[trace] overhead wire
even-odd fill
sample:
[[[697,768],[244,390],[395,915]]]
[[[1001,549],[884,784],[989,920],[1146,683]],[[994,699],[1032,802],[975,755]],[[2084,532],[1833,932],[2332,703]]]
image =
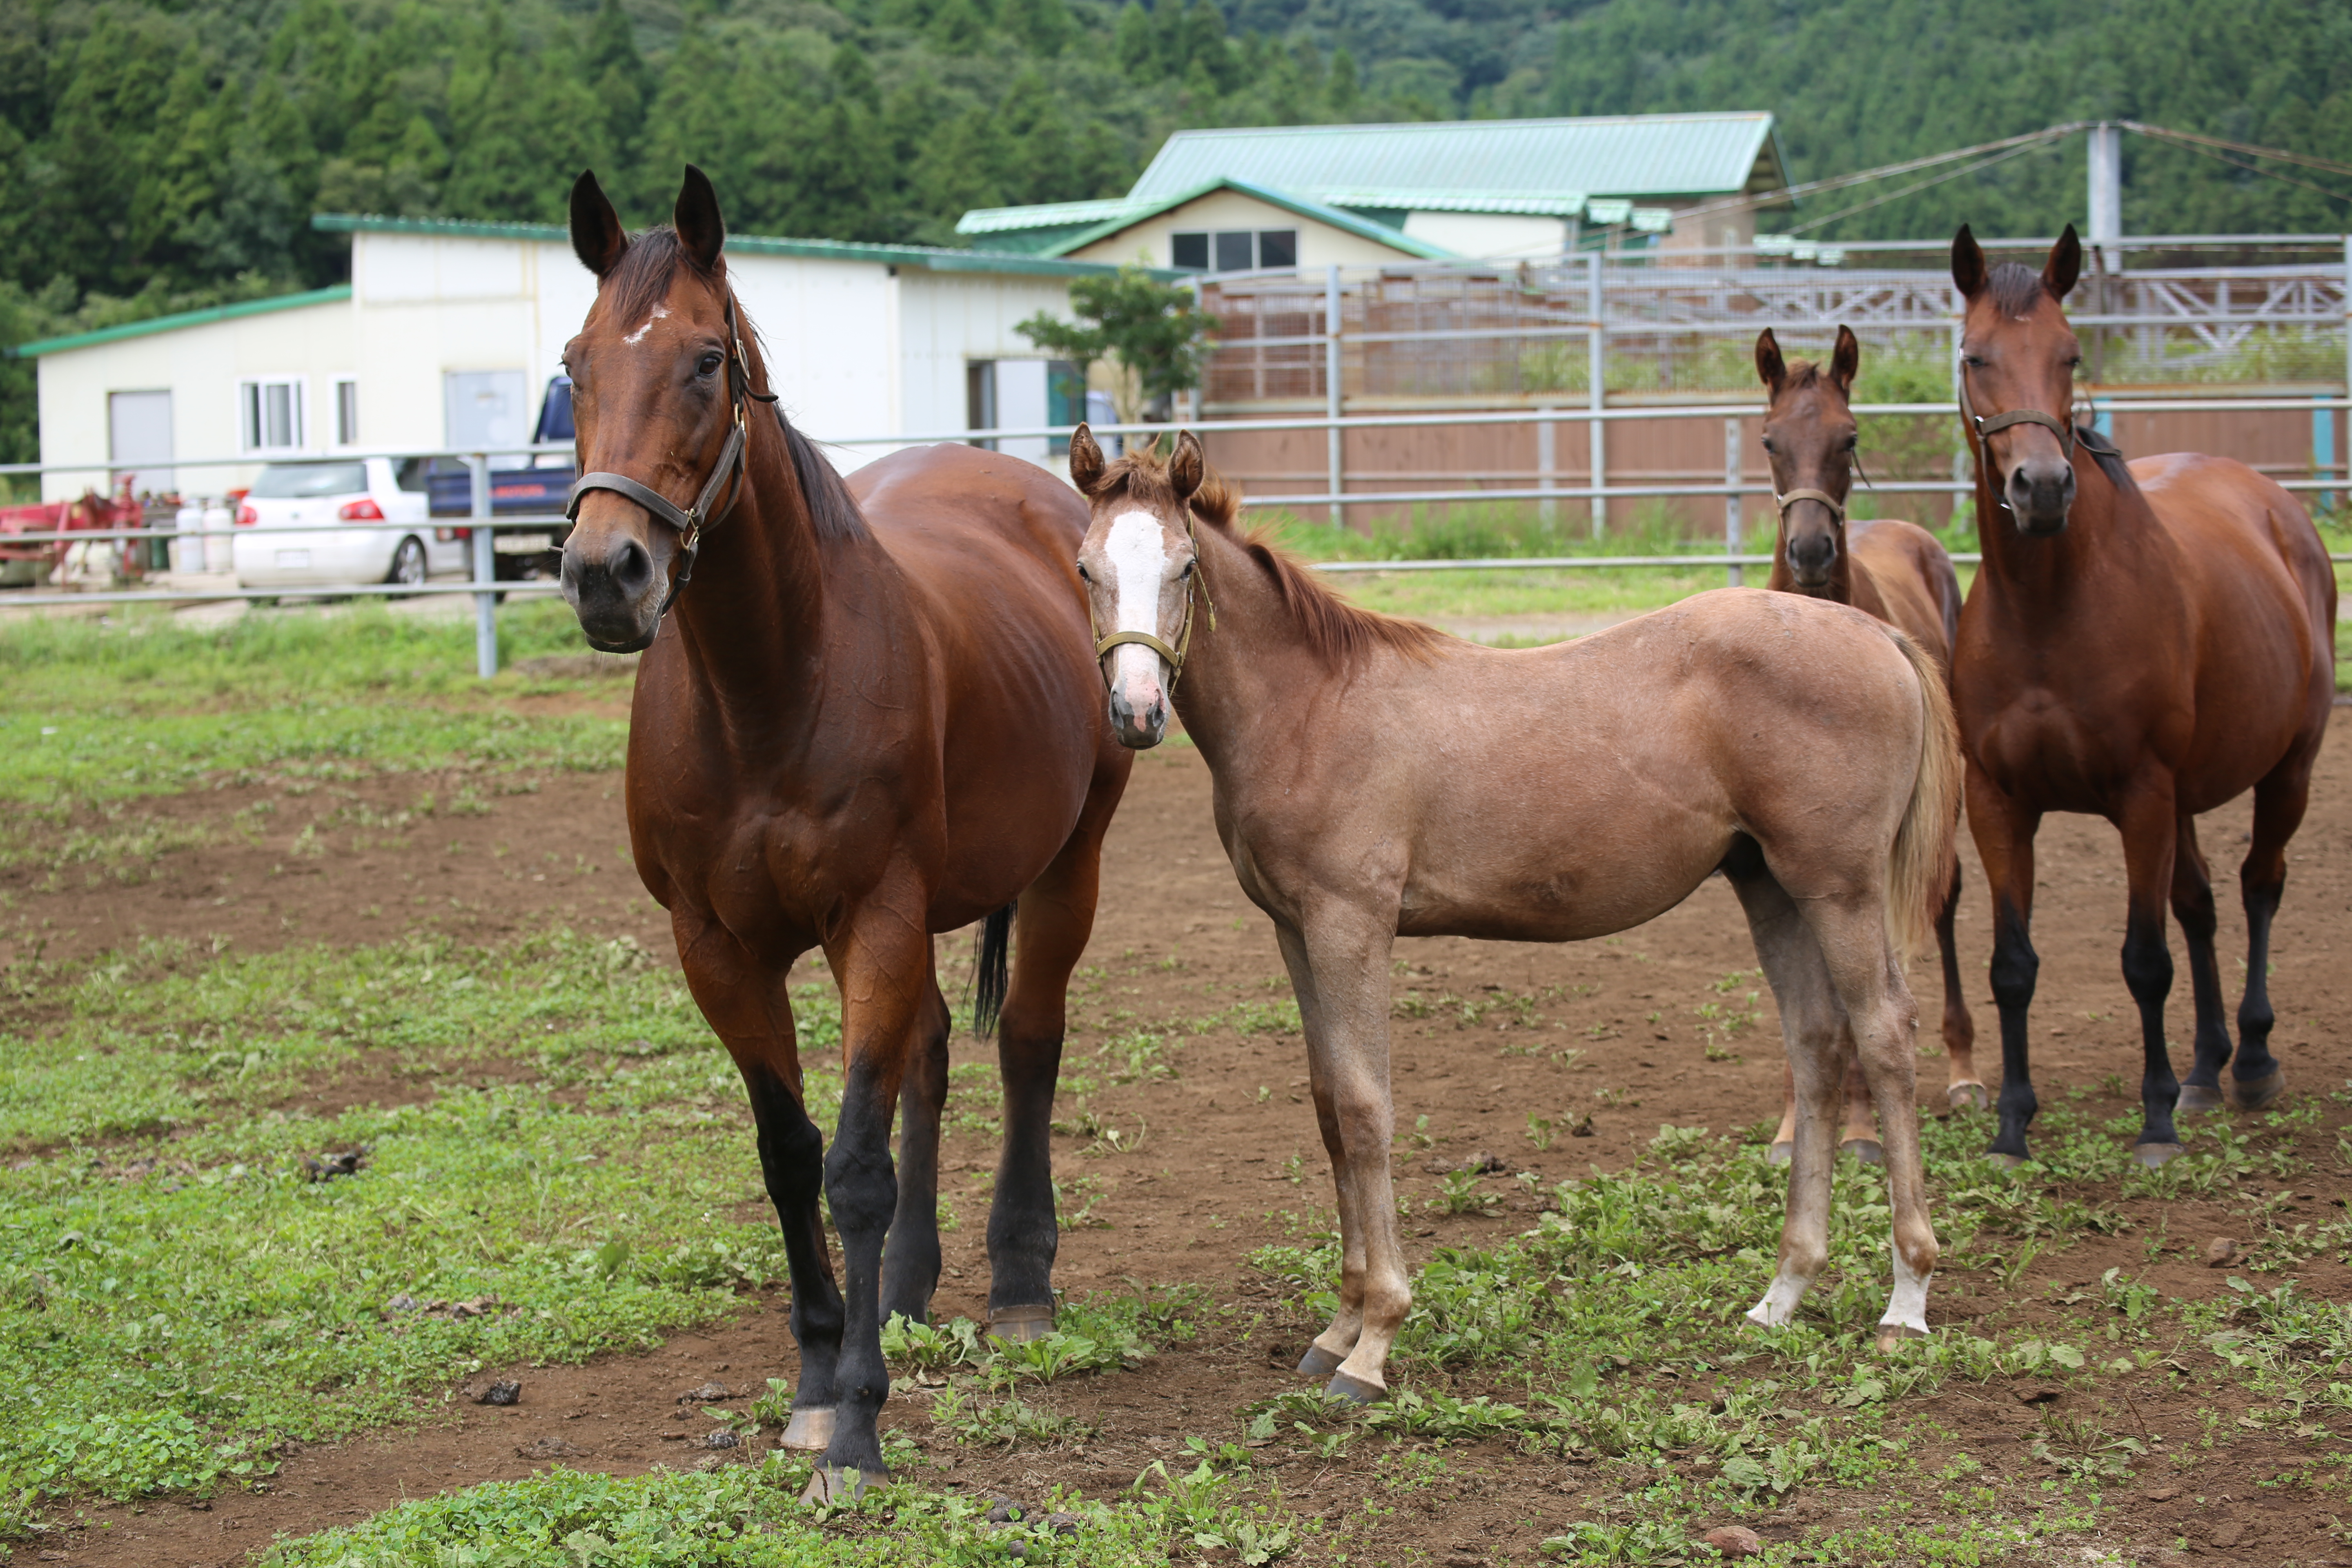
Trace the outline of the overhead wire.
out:
[[[1896,191],[1885,193],[1836,212],[1796,226],[1784,232],[1793,235],[1814,229],[1954,179],[1979,173],[2028,153],[2048,148],[2061,132],[2051,132],[2032,142],[2013,147],[1972,164],[1945,172]]]

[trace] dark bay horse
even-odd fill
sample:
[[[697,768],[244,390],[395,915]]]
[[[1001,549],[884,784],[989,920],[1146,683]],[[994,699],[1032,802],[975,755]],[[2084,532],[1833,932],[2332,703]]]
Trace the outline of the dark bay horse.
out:
[[[1899,632],[1846,607],[1743,589],[1705,594],[1573,643],[1521,650],[1488,649],[1347,605],[1297,563],[1234,526],[1238,496],[1209,475],[1189,431],[1165,464],[1147,450],[1108,464],[1083,426],[1071,442],[1071,474],[1093,502],[1083,554],[1114,727],[1130,746],[1157,744],[1173,704],[1213,773],[1216,826],[1244,892],[1271,917],[1302,1014],[1317,1119],[1332,1163],[1344,1246],[1339,1310],[1300,1364],[1341,1397],[1370,1400],[1385,1391],[1384,1362],[1412,1300],[1391,1177],[1390,958],[1398,935],[1568,941],[1617,932],[1675,906],[1718,868],[1734,882],[1780,1009],[1801,1103],[1778,1271],[1750,1320],[1782,1325],[1825,1260],[1838,1092],[1846,1057],[1858,1051],[1885,1137],[1896,1279],[1881,1343],[1927,1332],[1924,1303],[1937,1247],[1926,1211],[1914,1091],[1916,1016],[1895,936],[1922,940],[1948,884],[1958,801],[1958,755],[1941,671]]]
[[[1762,331],[1755,346],[1756,368],[1770,396],[1761,435],[1774,484],[1778,528],[1769,588],[1852,605],[1902,630],[1948,674],[1962,599],[1949,554],[1932,534],[1907,521],[1847,519],[1846,505],[1856,464],[1859,427],[1851,409],[1851,391],[1859,369],[1860,345],[1850,329],[1840,325],[1828,366],[1785,360],[1771,329]],[[1961,882],[1956,859],[1951,888],[1935,921],[1944,988],[1942,1035],[1948,1059],[1948,1102],[1982,1107],[1987,1094],[1973,1065],[1973,1024],[1964,996],[1953,929]],[[1867,1162],[1880,1155],[1865,1088],[1857,1070],[1848,1072],[1843,1144]],[[1796,1102],[1792,1078],[1786,1091],[1783,1121],[1771,1146],[1772,1158],[1784,1161],[1792,1144]]]
[[[2035,833],[2046,812],[2101,815],[2121,830],[2128,889],[2122,972],[2142,1022],[2144,1122],[2135,1153],[2152,1166],[2179,1152],[2174,1112],[2220,1104],[2225,1064],[2231,1101],[2252,1109],[2277,1097],[2284,1076],[2268,1044],[2273,1017],[2266,989],[2270,931],[2284,888],[2286,846],[2300,824],[2334,696],[2336,584],[2324,547],[2305,510],[2281,487],[2234,459],[2178,453],[2127,463],[2071,412],[2080,349],[2060,306],[2080,272],[2081,247],[2070,225],[2038,273],[2012,262],[1991,269],[1966,226],[1953,242],[1952,277],[1966,302],[1960,387],[1964,429],[1975,456],[1983,563],[1964,605],[1954,667],[1970,826],[1990,882],[1996,929],[1990,980],[2000,1014],[2004,1068],[1993,1154],[2017,1163],[2037,1103],[2028,1071],[2028,1014],[2039,963],[2031,942]],[[2216,961],[2214,898],[2193,819],[2252,789],[2252,844],[2240,875],[2250,943],[2235,1064]],[[2168,900],[2188,942],[2196,1020],[2193,1065],[2185,1086],[2176,1084],[2164,1037],[2164,1009],[2174,974],[2164,920]]]
[[[957,445],[908,450],[870,464],[846,488],[810,442],[771,409],[762,356],[726,278],[723,220],[709,181],[689,167],[668,228],[627,237],[592,174],[571,193],[571,240],[599,287],[585,325],[567,347],[583,469],[562,563],[562,589],[594,647],[646,650],[635,692],[625,785],[633,852],[645,886],[670,911],[682,967],[698,1007],[734,1058],[749,1091],[763,1174],[788,1247],[802,1374],[784,1442],[824,1453],[811,1492],[829,1499],[886,1474],[875,1423],[889,1383],[877,1335],[887,1313],[923,1317],[940,1268],[934,1198],[950,1016],[934,972],[933,935],[988,918],[979,988],[981,1024],[1000,1005],[1005,1134],[989,1226],[991,1329],[1013,1336],[1050,1327],[1056,1233],[1047,1144],[1069,977],[1092,928],[1102,838],[1132,763],[1105,722],[1076,560],[1087,512],[1067,488],[1036,466]],[[786,981],[795,959],[820,947],[842,994],[845,1089],[831,1151],[807,1114]],[[818,1210],[820,1189],[842,1239],[846,1289],[836,1289]],[[1018,946],[1004,989],[1007,908],[1017,900]],[[896,1167],[888,1134],[903,1093],[905,1127]]]

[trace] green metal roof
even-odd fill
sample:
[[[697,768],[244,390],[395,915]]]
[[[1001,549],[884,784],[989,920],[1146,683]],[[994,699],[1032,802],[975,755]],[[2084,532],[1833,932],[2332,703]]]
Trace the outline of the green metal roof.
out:
[[[1118,270],[1109,264],[949,247],[778,237],[730,234],[726,247],[735,253],[879,263],[945,272],[970,272],[1076,278]],[[562,226],[377,216],[370,215],[318,214],[311,220],[313,228],[324,232],[385,233],[569,243],[568,231]],[[1180,275],[1163,270],[1154,273],[1166,280]]]
[[[1119,215],[1046,247],[1046,254],[1064,255],[1124,231],[1136,224],[1222,189],[1231,189],[1298,216],[1425,259],[1454,259],[1455,253],[1362,216],[1241,179],[1222,176],[1156,200],[1127,203]]]
[[[1128,197],[969,210],[963,214],[956,226],[956,233],[973,235],[1063,226],[1091,226],[1120,216],[1138,205]]]
[[[22,343],[5,351],[9,357],[28,358],[216,321],[310,306],[348,301],[352,296],[352,286],[344,284],[323,289],[158,317],[110,328]]]
[[[1577,215],[1592,195],[1628,197],[1725,195],[1785,184],[1768,111],[1594,117],[1591,118],[1196,130],[1171,134],[1129,193],[1129,201],[1155,200],[1223,175],[1297,194],[1317,202],[1365,207]]]

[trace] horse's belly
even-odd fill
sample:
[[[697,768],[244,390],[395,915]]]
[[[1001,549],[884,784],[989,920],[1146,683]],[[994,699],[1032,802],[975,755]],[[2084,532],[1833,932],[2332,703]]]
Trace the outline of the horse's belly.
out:
[[[1654,839],[1642,843],[1639,853],[1594,855],[1590,851],[1526,849],[1517,855],[1502,845],[1507,864],[1483,856],[1479,866],[1443,864],[1425,855],[1403,890],[1397,921],[1400,936],[1454,935],[1491,940],[1567,942],[1607,936],[1651,920],[1678,905],[1721,861],[1725,842],[1662,844]]]

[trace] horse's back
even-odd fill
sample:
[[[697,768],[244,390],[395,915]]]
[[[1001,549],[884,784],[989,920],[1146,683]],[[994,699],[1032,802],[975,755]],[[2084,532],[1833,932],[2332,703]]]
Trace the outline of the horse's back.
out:
[[[1943,544],[1925,529],[1904,520],[1857,520],[1849,527],[1849,548],[1856,561],[1871,573],[1888,613],[1885,618],[1922,645],[1948,670],[1957,639],[1960,598],[1956,571]]]
[[[2274,481],[2237,459],[2194,452],[2156,455],[2133,460],[2128,466],[2134,479],[2166,526],[2191,546],[2220,546],[2245,552],[2252,560],[2278,563],[2316,615],[2325,610],[2324,624],[2333,623],[2336,579],[2325,546],[2303,505]]]

